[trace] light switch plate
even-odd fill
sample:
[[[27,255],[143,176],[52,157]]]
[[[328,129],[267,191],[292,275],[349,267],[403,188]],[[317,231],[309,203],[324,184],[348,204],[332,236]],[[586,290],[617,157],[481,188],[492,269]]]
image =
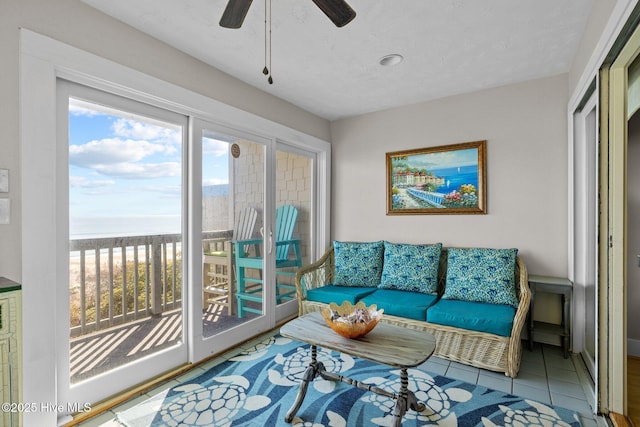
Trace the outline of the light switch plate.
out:
[[[9,224],[10,222],[10,199],[0,199],[0,224]]]
[[[9,192],[9,170],[7,169],[0,169],[0,193],[5,193]]]

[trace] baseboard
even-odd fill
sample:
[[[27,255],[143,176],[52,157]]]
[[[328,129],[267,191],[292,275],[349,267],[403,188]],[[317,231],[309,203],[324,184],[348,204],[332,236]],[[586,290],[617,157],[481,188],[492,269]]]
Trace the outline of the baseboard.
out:
[[[627,339],[627,355],[631,356],[640,357],[640,340],[632,339]]]

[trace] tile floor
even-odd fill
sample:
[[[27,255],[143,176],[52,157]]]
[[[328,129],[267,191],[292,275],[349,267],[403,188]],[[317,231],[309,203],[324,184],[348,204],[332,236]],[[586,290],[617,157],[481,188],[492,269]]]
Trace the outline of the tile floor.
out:
[[[559,406],[577,411],[581,416],[581,421],[584,427],[603,426],[607,425],[605,418],[595,416],[587,400],[586,393],[591,393],[588,374],[579,356],[573,355],[567,359],[563,358],[563,353],[560,347],[535,343],[533,352],[524,348],[519,374],[515,380],[500,373],[479,369],[438,358],[431,358],[422,366],[426,371],[480,385],[542,402]]]
[[[534,351],[524,350],[518,378],[512,379],[503,374],[476,368],[434,357],[420,367],[429,372],[507,392],[523,397],[527,397],[544,403],[556,405],[577,411],[581,416],[583,427],[608,426],[604,418],[595,416],[587,402],[586,393],[589,393],[589,377],[578,355],[565,359],[559,347],[535,343]],[[178,384],[233,356],[237,353],[263,340],[269,333],[224,354],[172,380],[80,424],[81,427],[115,427],[120,425],[113,421],[116,413],[139,403],[167,388]]]

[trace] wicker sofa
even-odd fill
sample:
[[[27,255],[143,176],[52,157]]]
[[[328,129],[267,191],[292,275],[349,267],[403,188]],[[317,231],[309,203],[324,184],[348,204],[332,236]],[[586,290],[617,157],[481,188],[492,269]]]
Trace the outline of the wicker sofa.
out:
[[[435,336],[437,343],[434,355],[442,358],[476,367],[504,373],[511,377],[516,377],[519,370],[522,351],[521,332],[526,322],[530,301],[530,294],[526,267],[520,258],[516,256],[515,280],[517,303],[509,337],[505,336],[428,322],[414,319],[385,313],[382,322],[425,331]],[[335,257],[333,245],[318,261],[300,268],[296,277],[296,287],[300,316],[315,311],[320,311],[326,302],[311,301],[306,297],[309,291],[327,286],[331,288],[335,278]],[[436,301],[440,301],[446,287],[447,267],[447,248],[442,248],[439,265]],[[334,301],[340,305],[342,301]]]

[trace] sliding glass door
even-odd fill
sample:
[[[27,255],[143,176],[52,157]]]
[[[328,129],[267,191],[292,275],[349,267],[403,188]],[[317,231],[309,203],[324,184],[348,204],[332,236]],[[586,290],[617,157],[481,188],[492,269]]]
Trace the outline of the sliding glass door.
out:
[[[178,367],[224,351],[297,314],[295,275],[300,267],[315,257],[317,154],[269,138],[189,116],[182,115],[102,91],[60,80],[58,85],[59,135],[57,170],[60,189],[60,216],[68,218],[68,224],[57,232],[69,240],[66,261],[58,267],[68,280],[58,284],[59,301],[65,301],[55,326],[60,339],[57,351],[57,383],[61,403],[94,403]]]
[[[298,310],[295,288],[295,275],[300,267],[313,258],[313,242],[316,171],[316,154],[298,148],[196,119],[192,127],[194,143],[192,153],[194,212],[202,206],[202,218],[194,218],[200,239],[195,240],[192,247],[193,259],[192,271],[194,304],[193,317],[196,327],[193,359],[197,360],[226,349],[233,343],[240,342],[269,329],[282,320],[296,315]],[[196,313],[200,308],[202,312],[201,322]]]
[[[24,401],[51,402],[67,407],[67,412],[25,414],[25,422],[41,425],[63,423],[68,413],[118,394],[159,375],[239,344],[244,338],[262,333],[286,315],[280,308],[295,311],[294,299],[276,305],[276,212],[282,200],[276,200],[276,141],[286,141],[315,155],[311,217],[311,247],[306,255],[300,221],[292,236],[301,239],[301,256],[312,261],[329,243],[330,143],[259,115],[230,106],[214,99],[29,31],[21,33],[20,99],[22,263],[24,327],[23,355],[28,364],[23,380]],[[252,234],[261,243],[243,242],[238,254],[263,260],[243,260],[245,276],[243,293],[263,287],[263,298],[257,302],[244,297],[245,308],[260,307],[259,314],[246,310],[238,317],[238,296],[232,310],[239,323],[204,333],[204,310],[225,300],[207,289],[206,302],[204,285],[217,287],[221,282],[204,282],[203,277],[214,281],[211,268],[205,274],[204,251],[212,252],[208,231],[234,230],[240,198],[262,186],[262,197]],[[201,150],[204,139],[228,142],[228,195],[237,198],[220,224],[203,222],[210,214],[202,199],[218,196],[214,187],[209,194],[203,185],[217,186],[216,177],[202,171],[207,153]],[[234,140],[240,149],[239,161],[251,160],[243,157],[243,140],[260,149],[262,160],[248,162],[244,171],[234,164]],[[262,164],[262,185],[256,174],[251,191],[231,172],[253,173],[257,164]],[[198,117],[217,126],[201,125],[200,138],[194,138]],[[109,354],[123,357],[117,363],[106,362]],[[232,266],[232,282],[237,286],[237,269]],[[292,202],[302,219],[304,207]],[[311,124],[311,128],[323,135],[324,129]],[[103,333],[106,340],[89,342]],[[144,330],[148,322],[157,322],[151,329]],[[217,170],[220,166],[210,163],[205,166]],[[94,127],[81,126],[94,119]],[[134,345],[130,338],[140,332]],[[226,305],[219,312],[228,314]]]
[[[95,402],[140,382],[187,362],[187,353],[184,316],[185,286],[183,267],[185,171],[184,154],[188,120],[183,116],[100,91],[60,81],[59,86],[59,125],[66,128],[67,141],[64,164],[59,164],[59,178],[67,184],[67,191],[60,192],[68,199],[68,282],[59,284],[68,296],[68,303],[59,321],[59,330],[66,339],[60,342],[58,383],[62,402]]]
[[[266,265],[268,255],[265,251],[265,204],[267,157],[270,140],[241,132],[198,119],[193,119],[191,163],[192,167],[193,223],[195,238],[193,242],[192,284],[194,332],[193,360],[197,360],[224,350],[270,327],[265,308],[263,290],[268,284]]]

